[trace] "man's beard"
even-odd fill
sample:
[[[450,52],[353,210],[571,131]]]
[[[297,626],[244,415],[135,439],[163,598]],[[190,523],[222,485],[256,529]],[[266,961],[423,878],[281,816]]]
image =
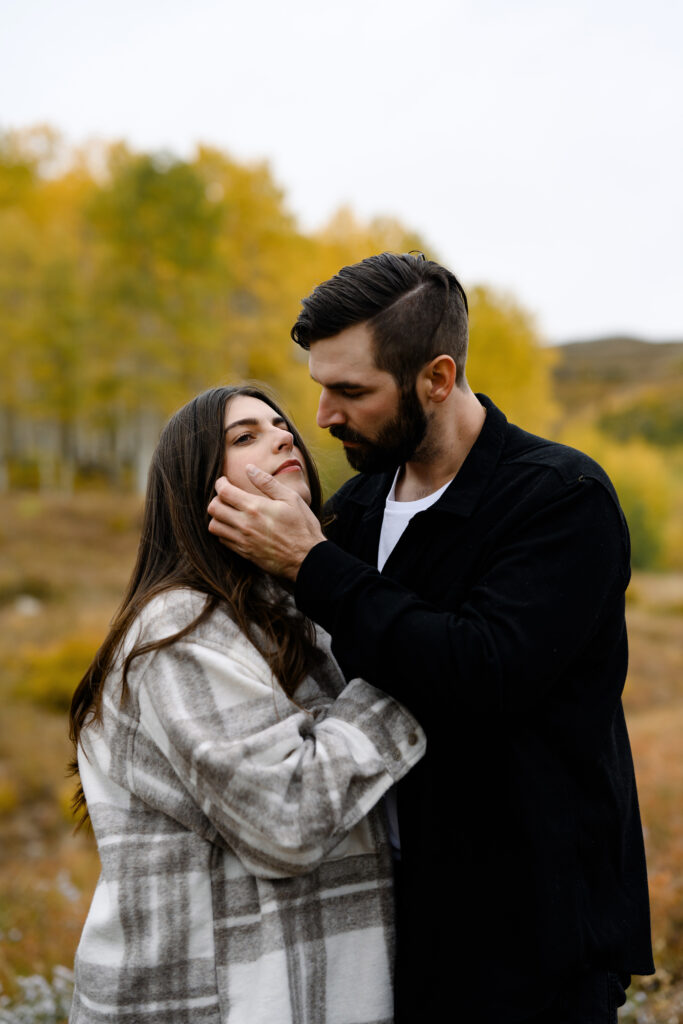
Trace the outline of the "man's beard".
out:
[[[340,440],[357,443],[359,447],[345,448],[346,459],[353,468],[363,473],[372,474],[384,472],[410,461],[426,437],[428,421],[414,388],[401,390],[396,416],[382,426],[373,442],[344,425],[333,426],[329,428],[331,435]]]

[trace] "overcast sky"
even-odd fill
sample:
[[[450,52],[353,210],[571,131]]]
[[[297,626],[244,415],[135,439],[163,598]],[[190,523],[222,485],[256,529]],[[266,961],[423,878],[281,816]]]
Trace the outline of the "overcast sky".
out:
[[[674,0],[571,0],[412,0],[287,0],[115,0],[5,0],[0,27],[0,129],[50,122],[76,144],[90,138],[124,138],[140,149],[166,149],[189,156],[198,140],[214,144],[240,159],[267,159],[304,229],[320,225],[343,203],[362,216],[393,215],[422,234],[435,253],[468,284],[483,282],[510,290],[536,317],[543,334],[553,342],[623,331],[653,340],[683,339],[683,61],[683,4]]]

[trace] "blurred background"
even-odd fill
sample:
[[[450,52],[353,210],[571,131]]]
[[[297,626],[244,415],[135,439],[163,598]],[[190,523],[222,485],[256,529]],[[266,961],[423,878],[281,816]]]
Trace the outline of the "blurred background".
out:
[[[638,1024],[683,1022],[683,514],[683,198],[683,136],[680,129],[682,7],[655,0],[646,9],[614,0],[552,2],[351,0],[342,5],[211,2],[25,0],[4,12],[0,51],[0,1022],[64,1020],[69,1000],[69,968],[99,868],[92,837],[72,834],[66,716],[72,691],[105,633],[132,566],[149,455],[167,415],[197,392],[214,384],[257,378],[277,390],[318,458],[328,494],[350,473],[341,453],[314,424],[317,396],[302,353],[288,339],[302,297],[343,265],[380,251],[419,249],[454,269],[467,289],[471,311],[470,382],[525,428],[582,448],[603,463],[615,482],[632,531],[634,577],[628,595],[631,665],[625,700],[640,790],[650,874],[657,975],[635,982],[621,1017]]]

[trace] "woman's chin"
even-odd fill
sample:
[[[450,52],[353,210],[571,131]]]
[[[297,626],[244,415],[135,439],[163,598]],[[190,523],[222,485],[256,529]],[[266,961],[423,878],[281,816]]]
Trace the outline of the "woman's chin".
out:
[[[303,499],[309,507],[311,503],[311,496],[309,487],[305,480],[298,474],[279,474],[277,477],[278,482],[289,488]]]

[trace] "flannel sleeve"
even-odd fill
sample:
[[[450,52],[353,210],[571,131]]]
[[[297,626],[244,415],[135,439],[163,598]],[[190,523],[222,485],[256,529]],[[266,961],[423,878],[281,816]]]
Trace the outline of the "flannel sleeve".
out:
[[[401,705],[358,678],[349,683],[337,698],[318,699],[315,715],[274,693],[272,678],[264,678],[263,663],[195,641],[180,641],[158,651],[146,665],[139,688],[140,719],[135,742],[134,769],[144,777],[146,750],[151,764],[160,750],[189,796],[208,819],[222,841],[230,847],[251,873],[263,877],[284,877],[310,872],[364,818],[388,789],[422,758],[427,743],[416,720]]]

